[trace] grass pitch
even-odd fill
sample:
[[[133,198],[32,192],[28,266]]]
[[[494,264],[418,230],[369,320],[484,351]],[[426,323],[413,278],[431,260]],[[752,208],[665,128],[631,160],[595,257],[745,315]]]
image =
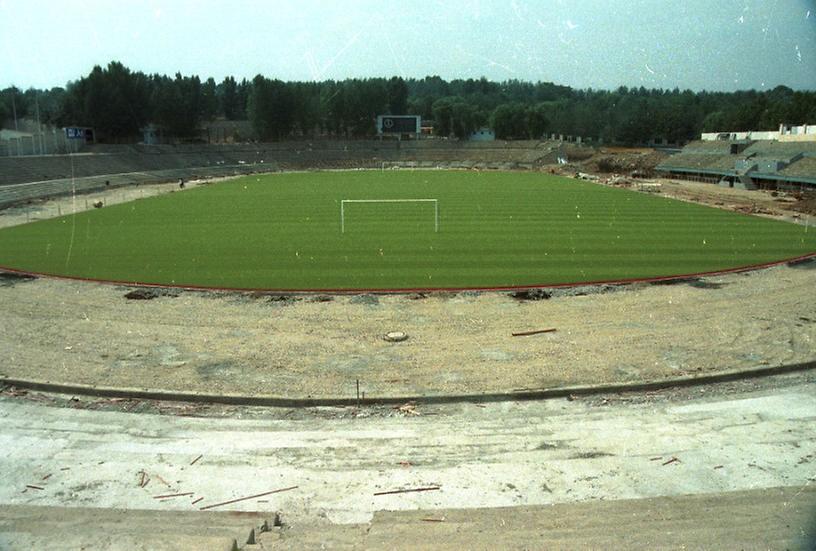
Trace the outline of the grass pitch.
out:
[[[0,230],[0,266],[41,273],[128,282],[255,289],[399,289],[528,286],[666,276],[719,270],[774,261],[816,251],[816,233],[803,227],[599,185],[535,173],[423,171],[351,171],[254,176]],[[433,203],[345,203],[345,233],[340,232],[340,202],[344,199],[409,199],[414,198],[438,199],[440,229],[435,233]]]

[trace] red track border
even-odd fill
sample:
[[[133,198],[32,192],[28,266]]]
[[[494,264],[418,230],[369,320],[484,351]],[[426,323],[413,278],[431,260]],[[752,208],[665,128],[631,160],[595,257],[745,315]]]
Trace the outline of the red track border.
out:
[[[331,288],[296,289],[278,288],[248,288],[147,283],[132,281],[98,279],[28,271],[0,266],[0,271],[18,275],[134,287],[163,288],[196,291],[245,292],[292,294],[314,294],[318,293],[339,295],[362,294],[397,294],[431,292],[458,292],[475,291],[479,292],[500,291],[513,291],[531,289],[562,288],[570,288],[597,285],[624,285],[636,283],[670,282],[670,281],[751,271],[805,260],[816,259],[816,251],[804,255],[758,264],[748,265],[721,270],[644,278],[632,278],[613,280],[602,280],[553,284],[542,284],[476,287],[426,287],[390,289],[364,288],[335,289]]]

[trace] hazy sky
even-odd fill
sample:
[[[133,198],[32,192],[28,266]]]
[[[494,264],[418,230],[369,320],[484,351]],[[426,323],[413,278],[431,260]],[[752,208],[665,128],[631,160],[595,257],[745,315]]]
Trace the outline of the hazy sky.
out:
[[[771,88],[782,83],[796,89],[816,89],[816,0],[296,0],[0,0],[0,86],[50,87],[87,74],[93,65],[118,60],[131,68],[147,72],[196,74],[221,80],[226,74],[250,78],[259,73],[285,80],[297,80],[396,75],[419,77],[435,73],[447,79],[485,76],[492,80],[518,79],[551,81],[578,87],[613,88],[618,85],[719,90]]]

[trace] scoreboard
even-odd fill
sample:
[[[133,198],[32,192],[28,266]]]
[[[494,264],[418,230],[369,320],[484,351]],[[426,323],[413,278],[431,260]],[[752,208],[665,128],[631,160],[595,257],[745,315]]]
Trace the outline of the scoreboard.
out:
[[[67,139],[72,140],[84,140],[88,142],[94,141],[94,136],[93,129],[85,127],[67,127],[64,128]]]
[[[421,130],[421,117],[410,115],[378,115],[376,124],[378,134],[414,134],[419,135]]]

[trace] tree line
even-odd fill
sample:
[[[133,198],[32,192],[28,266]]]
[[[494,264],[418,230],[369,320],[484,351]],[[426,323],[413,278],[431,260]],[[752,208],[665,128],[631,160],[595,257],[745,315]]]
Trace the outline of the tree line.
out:
[[[195,139],[202,125],[215,119],[250,120],[259,140],[275,140],[322,135],[341,138],[363,138],[375,135],[375,116],[382,114],[416,114],[433,123],[436,136],[464,138],[479,127],[490,126],[500,139],[537,139],[553,134],[580,136],[609,143],[636,144],[659,138],[672,142],[689,141],[708,131],[774,130],[782,123],[816,123],[816,91],[795,91],[781,85],[769,91],[714,92],[620,87],[614,90],[577,89],[552,83],[511,80],[495,83],[484,78],[445,80],[437,76],[404,79],[400,77],[329,80],[318,82],[286,82],[259,75],[251,80],[226,77],[221,82],[196,76],[147,74],[131,70],[119,62],[94,67],[89,74],[64,86],[45,90],[8,88],[0,92],[0,122],[16,118],[36,118],[38,110],[41,122],[61,126],[91,126],[103,141],[134,140],[148,123],[156,125],[168,138]]]

